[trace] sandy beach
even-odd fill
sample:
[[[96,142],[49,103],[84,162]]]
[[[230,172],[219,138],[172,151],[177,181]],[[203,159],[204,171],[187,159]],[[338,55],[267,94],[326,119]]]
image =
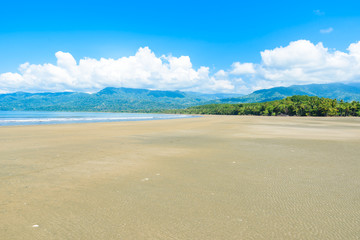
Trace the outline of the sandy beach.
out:
[[[227,239],[360,239],[360,118],[306,118],[284,117],[220,116],[209,116],[200,118],[148,121],[0,127],[0,239],[135,239]]]

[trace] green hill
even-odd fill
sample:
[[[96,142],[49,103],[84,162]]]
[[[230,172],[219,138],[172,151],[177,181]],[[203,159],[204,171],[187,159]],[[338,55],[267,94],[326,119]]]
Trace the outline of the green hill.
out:
[[[182,109],[200,105],[216,103],[246,103],[265,102],[283,99],[290,96],[299,95],[315,96],[334,99],[343,100],[346,102],[356,101],[360,101],[360,83],[345,84],[339,83],[323,84],[296,85],[288,87],[277,87],[269,89],[258,90],[248,95],[218,93],[216,94],[206,94],[193,92],[171,91],[125,88],[117,88],[109,87],[93,94],[77,92],[35,93],[31,93],[19,92],[7,94],[0,94],[0,110],[11,110],[50,111],[85,111],[146,112],[168,109]]]
[[[172,91],[166,91],[142,89],[124,88],[115,88],[109,87],[93,94],[74,92],[42,93],[31,93],[19,92],[8,94],[0,94],[0,110],[17,110],[46,111],[141,111],[145,111],[165,109],[182,108],[203,104],[209,101],[223,98],[227,98],[242,95],[236,94],[206,94],[190,92]]]
[[[284,98],[295,95],[302,95],[315,96],[343,100],[347,102],[356,101],[360,101],[360,84],[356,83],[349,84],[337,83],[333,83],[329,84],[319,84],[299,85],[295,85],[288,87],[277,87],[268,89],[264,89],[256,91],[248,95],[240,97],[235,98],[221,99],[213,101],[211,103],[246,103],[263,102],[283,99]]]

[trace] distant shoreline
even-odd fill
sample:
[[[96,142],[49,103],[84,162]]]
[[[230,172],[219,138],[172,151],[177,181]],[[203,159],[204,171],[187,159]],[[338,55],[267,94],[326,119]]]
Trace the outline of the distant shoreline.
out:
[[[0,126],[25,125],[33,125],[56,124],[86,123],[97,122],[110,122],[133,121],[144,121],[163,120],[168,119],[191,118],[196,116],[186,115],[163,114],[157,113],[107,113],[81,112],[61,112],[39,111],[2,111],[0,114]]]

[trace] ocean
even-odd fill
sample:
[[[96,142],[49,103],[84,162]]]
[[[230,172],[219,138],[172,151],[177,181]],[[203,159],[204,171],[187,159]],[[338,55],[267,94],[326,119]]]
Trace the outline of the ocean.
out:
[[[163,114],[154,114],[132,113],[105,113],[83,112],[51,112],[29,111],[0,111],[0,126],[21,125],[28,125],[51,124],[78,123],[103,122],[131,121],[157,120],[166,119],[170,119],[189,118],[195,116],[185,115]]]

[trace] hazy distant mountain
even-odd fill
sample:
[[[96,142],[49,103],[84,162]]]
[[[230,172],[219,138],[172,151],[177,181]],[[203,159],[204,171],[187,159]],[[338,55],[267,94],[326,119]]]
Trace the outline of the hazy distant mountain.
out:
[[[282,99],[289,96],[298,95],[305,95],[323,97],[347,101],[360,101],[360,83],[352,83],[348,84],[338,83],[322,84],[296,85],[288,87],[278,87],[267,89],[259,90],[245,96],[238,94],[226,94],[222,93],[214,94],[207,94],[192,92],[151,90],[145,89],[123,88],[117,88],[109,87],[93,94],[74,92],[40,93],[33,93],[19,92],[7,94],[0,94],[0,110],[65,111],[126,111],[149,110],[172,109],[179,109],[199,105],[211,103],[240,103],[263,102]]]
[[[263,102],[283,99],[283,98],[295,95],[302,95],[315,96],[343,100],[347,102],[356,101],[360,101],[360,83],[351,83],[347,84],[339,83],[333,83],[329,84],[319,84],[299,85],[295,85],[288,87],[278,87],[267,89],[259,90],[245,96],[233,98],[215,100],[210,102],[217,103],[242,103]]]
[[[126,88],[118,88],[108,87],[96,93],[92,94],[73,92],[43,93],[31,93],[19,92],[8,94],[0,94],[0,110],[33,110],[44,111],[130,111],[141,110],[160,109],[183,108],[203,104],[208,101],[226,98],[239,97],[241,94],[205,94],[193,92],[167,91]]]

